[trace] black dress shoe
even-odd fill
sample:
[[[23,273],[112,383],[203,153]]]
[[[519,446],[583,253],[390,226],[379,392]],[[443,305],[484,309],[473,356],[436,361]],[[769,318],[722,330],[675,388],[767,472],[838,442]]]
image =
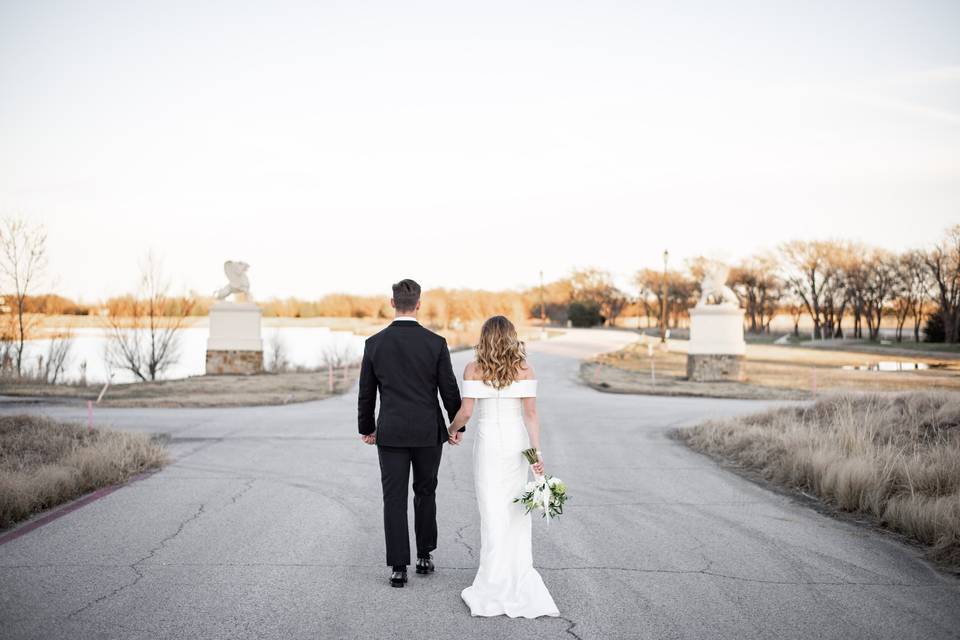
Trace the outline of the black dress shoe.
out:
[[[398,588],[402,588],[408,580],[407,573],[406,569],[402,570],[396,570],[392,571],[390,578],[390,586]]]
[[[416,574],[426,574],[433,573],[435,569],[434,564],[429,554],[424,558],[418,558],[416,566]]]

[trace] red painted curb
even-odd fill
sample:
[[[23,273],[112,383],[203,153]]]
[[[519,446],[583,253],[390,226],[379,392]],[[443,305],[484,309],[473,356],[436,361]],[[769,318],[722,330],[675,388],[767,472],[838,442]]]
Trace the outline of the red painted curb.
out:
[[[108,495],[118,489],[156,473],[158,469],[137,474],[125,482],[101,488],[68,504],[42,516],[0,536],[0,545],[7,543],[78,509],[90,503]]]

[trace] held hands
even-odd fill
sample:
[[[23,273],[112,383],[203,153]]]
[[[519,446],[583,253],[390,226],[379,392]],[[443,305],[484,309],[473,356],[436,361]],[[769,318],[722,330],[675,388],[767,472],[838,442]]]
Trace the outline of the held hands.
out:
[[[452,427],[448,428],[448,443],[454,446],[459,445],[463,437],[463,433],[458,430],[451,431]]]
[[[362,441],[366,444],[370,445],[374,445],[376,442],[376,432],[366,435],[361,435],[360,437]]]
[[[538,453],[538,461],[530,466],[534,474],[538,476],[543,476],[545,475],[543,458],[541,454]]]

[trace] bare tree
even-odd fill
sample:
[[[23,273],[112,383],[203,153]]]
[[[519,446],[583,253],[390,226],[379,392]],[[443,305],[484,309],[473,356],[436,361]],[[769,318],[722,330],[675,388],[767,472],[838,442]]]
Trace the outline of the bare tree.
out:
[[[49,384],[56,384],[65,371],[73,344],[73,333],[68,331],[52,336],[48,342],[46,356],[41,361],[37,374],[45,382]]]
[[[672,272],[668,271],[667,276],[667,293],[669,314],[672,319],[672,325],[675,329],[680,326],[680,320],[688,314],[689,308],[695,305],[699,296],[700,281],[692,278],[683,272],[677,271]]]
[[[642,306],[645,319],[645,326],[648,327],[652,326],[651,318],[655,310],[658,300],[657,296],[653,295],[642,287],[638,285],[638,290],[637,303]]]
[[[660,271],[653,269],[644,269],[637,272],[634,279],[640,293],[639,297],[643,300],[647,314],[648,320],[648,327],[650,324],[649,319],[651,310],[655,311],[656,326],[659,327],[663,316],[663,307],[664,301],[662,293],[664,289],[661,285],[664,281],[664,274]]]
[[[349,343],[341,341],[332,341],[321,350],[321,365],[326,368],[339,369],[356,364],[358,357],[356,351]]]
[[[14,375],[15,372],[13,363],[14,361],[16,338],[16,328],[15,315],[11,313],[11,308],[5,304],[4,299],[0,298],[0,376],[7,377]]]
[[[758,254],[747,259],[731,270],[730,279],[731,288],[737,293],[745,307],[745,313],[749,321],[749,330],[754,333],[758,333],[769,330],[769,325],[776,312],[778,303],[783,294],[783,283],[777,275],[777,264],[775,258],[768,254]]]
[[[856,260],[856,257],[867,250],[861,245],[845,241],[827,241],[825,245],[826,257],[826,267],[831,276],[824,292],[824,336],[828,338],[844,338],[844,333],[842,324],[852,300],[848,284],[848,274]]]
[[[280,336],[279,331],[272,336],[268,344],[269,352],[271,356],[270,363],[270,371],[276,373],[284,372],[290,369],[290,363],[287,357],[287,353],[286,344]]]
[[[832,319],[829,310],[831,290],[835,287],[838,275],[831,257],[835,252],[836,243],[827,241],[804,241],[796,240],[781,245],[780,250],[785,268],[784,279],[792,291],[799,297],[811,318],[814,326],[813,339],[820,339],[824,337],[825,323],[829,337],[833,335]]]
[[[600,308],[605,311],[605,315],[609,326],[615,326],[616,320],[623,312],[629,302],[629,298],[624,292],[617,288],[612,286],[604,292],[604,305]]]
[[[590,301],[597,304],[608,325],[613,326],[616,320],[622,313],[628,302],[628,298],[625,293],[612,284],[612,276],[609,272],[593,268],[574,270],[570,277],[571,291],[571,301]]]
[[[155,380],[178,359],[179,334],[192,310],[194,303],[192,298],[174,298],[169,295],[170,283],[163,274],[161,262],[151,250],[141,265],[140,281],[138,293],[124,304],[111,306],[107,319],[109,335],[108,350],[108,360],[112,365],[129,371],[142,381]]]
[[[893,304],[893,308],[896,319],[896,338],[898,342],[902,341],[904,325],[908,316],[912,316],[914,321],[914,340],[919,342],[919,333],[922,322],[924,305],[929,295],[929,277],[922,253],[914,250],[903,253],[897,259],[897,276],[896,289]]]
[[[960,339],[960,225],[955,225],[947,229],[941,242],[925,254],[924,260],[932,280],[932,286],[943,322],[945,341],[949,343],[957,343]]]
[[[866,314],[866,301],[870,278],[870,270],[865,259],[864,250],[853,252],[848,257],[844,274],[844,281],[853,314],[853,338],[863,338],[862,322]]]
[[[782,299],[781,308],[790,314],[793,328],[793,336],[799,339],[799,323],[806,309],[805,305],[800,297],[791,292],[787,292]]]
[[[867,285],[864,292],[865,309],[870,341],[879,339],[879,332],[883,316],[888,304],[893,298],[896,291],[897,275],[897,257],[888,251],[876,249],[870,252],[864,261],[867,273]]]
[[[47,266],[46,231],[42,226],[29,224],[21,219],[7,218],[0,222],[0,274],[3,288],[10,287],[13,298],[12,302],[14,323],[12,341],[12,360],[17,376],[22,376],[23,372],[24,345],[37,318],[27,315],[25,307],[27,297],[44,274]]]
[[[655,303],[657,321],[656,326],[660,326],[664,308],[663,291],[666,290],[666,301],[668,313],[668,320],[667,324],[676,327],[682,314],[686,313],[688,308],[694,304],[697,296],[698,283],[681,271],[667,271],[665,279],[663,271],[655,269],[643,269],[635,275],[634,280],[640,291],[645,304]]]

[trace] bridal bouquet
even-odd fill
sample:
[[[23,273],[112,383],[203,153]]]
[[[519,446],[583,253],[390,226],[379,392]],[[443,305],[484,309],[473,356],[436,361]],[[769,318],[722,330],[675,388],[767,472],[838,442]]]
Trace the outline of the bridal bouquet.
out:
[[[534,480],[527,483],[522,494],[514,499],[514,503],[519,503],[526,509],[526,513],[541,511],[541,517],[555,518],[563,513],[563,507],[569,496],[566,491],[566,485],[558,478],[547,475],[545,476],[535,476]],[[528,448],[521,453],[530,464],[534,464],[539,460],[536,450]]]

